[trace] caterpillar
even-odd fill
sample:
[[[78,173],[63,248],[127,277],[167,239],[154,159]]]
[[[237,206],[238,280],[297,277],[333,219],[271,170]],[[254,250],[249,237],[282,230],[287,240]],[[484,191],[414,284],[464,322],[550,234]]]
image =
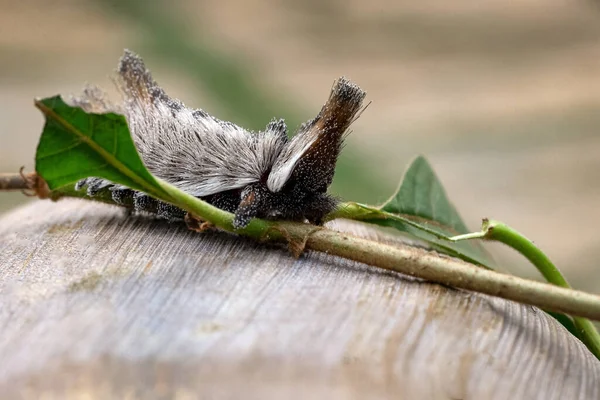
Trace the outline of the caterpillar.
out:
[[[323,223],[323,217],[336,208],[338,200],[326,192],[333,179],[336,163],[349,127],[360,115],[366,93],[343,76],[335,81],[327,100],[316,117],[302,124],[292,137],[288,139],[288,129],[283,119],[272,119],[263,131],[253,132],[230,122],[220,120],[199,109],[188,108],[179,100],[169,97],[155,81],[141,57],[126,49],[118,65],[115,82],[122,95],[122,104],[111,104],[102,90],[92,86],[86,87],[81,96],[71,97],[70,103],[89,112],[117,112],[125,116],[134,142],[144,164],[151,173],[180,189],[221,209],[235,214],[234,225],[236,229],[245,227],[254,217],[303,221],[319,225]],[[91,177],[78,181],[75,186],[77,190],[85,189],[92,199],[101,189],[109,189],[115,203],[133,202],[133,209],[172,221],[185,219],[185,211],[142,193],[103,179]]]

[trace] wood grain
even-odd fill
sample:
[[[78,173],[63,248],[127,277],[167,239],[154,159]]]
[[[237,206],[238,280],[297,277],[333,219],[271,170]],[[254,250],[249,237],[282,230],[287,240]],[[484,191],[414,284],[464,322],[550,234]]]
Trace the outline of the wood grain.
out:
[[[582,344],[540,310],[504,300],[443,287],[316,252],[294,260],[284,249],[256,243],[220,232],[194,233],[181,226],[139,217],[125,217],[121,209],[74,200],[35,202],[0,218],[0,398],[106,398],[301,399],[307,398],[366,399],[600,399],[600,364]],[[399,240],[362,225],[337,222],[335,228],[361,236],[386,241]]]

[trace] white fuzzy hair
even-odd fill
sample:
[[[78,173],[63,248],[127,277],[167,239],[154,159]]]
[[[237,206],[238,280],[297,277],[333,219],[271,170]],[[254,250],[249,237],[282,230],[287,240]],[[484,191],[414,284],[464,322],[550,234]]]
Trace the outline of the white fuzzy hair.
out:
[[[219,120],[200,110],[189,109],[178,100],[170,98],[156,83],[140,57],[126,49],[117,71],[116,83],[123,96],[123,104],[118,106],[108,104],[100,90],[91,87],[86,89],[83,96],[71,99],[71,103],[80,106],[89,112],[114,111],[125,115],[134,141],[144,163],[151,173],[195,197],[203,197],[234,189],[240,189],[262,180],[273,194],[282,190],[292,175],[299,162],[306,153],[312,151],[313,157],[323,155],[324,146],[331,146],[333,158],[322,171],[327,187],[330,183],[334,166],[342,139],[336,131],[336,107],[340,98],[345,100],[340,106],[347,107],[350,117],[354,117],[366,93],[344,78],[339,79],[332,92],[330,107],[326,104],[317,119],[304,124],[292,140],[288,140],[286,127],[283,120],[274,120],[262,132],[251,132],[232,123]],[[313,146],[320,140],[322,148]],[[321,179],[322,175],[316,174],[313,179]],[[335,132],[330,138],[327,130]],[[348,126],[339,126],[344,132]]]

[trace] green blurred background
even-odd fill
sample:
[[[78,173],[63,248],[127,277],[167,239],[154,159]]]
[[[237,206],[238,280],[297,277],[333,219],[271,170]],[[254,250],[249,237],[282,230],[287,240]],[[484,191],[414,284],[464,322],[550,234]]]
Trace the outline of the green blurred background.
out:
[[[292,128],[316,114],[336,77],[346,75],[367,90],[371,105],[354,126],[336,174],[333,192],[349,200],[380,204],[395,190],[406,164],[417,154],[426,154],[470,228],[478,229],[481,216],[503,220],[535,240],[566,273],[575,287],[600,294],[600,234],[600,55],[600,8],[592,2],[547,0],[508,1],[424,1],[246,0],[226,1],[208,0],[112,0],[0,0],[0,172],[15,172],[22,164],[32,171],[34,150],[44,121],[32,103],[33,97],[78,93],[86,82],[97,84],[115,94],[109,77],[125,47],[141,54],[159,82],[172,97],[249,128],[262,129],[273,116],[284,117]],[[522,259],[496,245],[490,248],[508,270],[530,277],[538,276]],[[0,213],[31,200],[18,193],[0,195]]]

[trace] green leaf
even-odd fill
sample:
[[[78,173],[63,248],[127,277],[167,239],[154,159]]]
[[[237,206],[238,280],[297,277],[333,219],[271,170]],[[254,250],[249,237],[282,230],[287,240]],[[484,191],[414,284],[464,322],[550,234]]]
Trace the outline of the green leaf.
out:
[[[80,192],[74,191],[73,184],[78,180],[89,177],[99,177],[146,193],[156,198],[175,205],[195,215],[200,215],[225,230],[232,231],[233,214],[217,208],[151,175],[142,162],[130,134],[126,119],[122,116],[114,113],[97,114],[87,113],[80,108],[70,106],[64,102],[60,96],[35,101],[36,105],[47,118],[36,152],[36,171],[46,182],[56,197],[65,196],[82,197]],[[267,222],[254,218],[242,232],[246,235],[260,239],[271,226]],[[106,197],[93,200],[110,201],[110,196]],[[278,236],[277,231],[270,236]]]
[[[406,172],[398,190],[387,202],[377,209],[369,207],[369,213],[365,213],[360,219],[364,221],[393,228],[425,241],[438,251],[484,266],[491,268],[494,264],[492,257],[479,242],[459,242],[455,243],[448,241],[449,237],[469,232],[465,224],[456,210],[449,200],[442,185],[430,165],[424,157],[419,156],[410,165]]]
[[[157,181],[147,170],[138,154],[130,134],[126,120],[122,115],[112,113],[100,114],[89,114],[77,107],[72,107],[65,103],[60,96],[36,100],[36,105],[46,117],[46,123],[36,151],[36,171],[44,178],[51,190],[71,184],[88,177],[100,177],[139,190],[163,199],[166,195]]]
[[[383,211],[395,214],[403,214],[422,218],[428,221],[434,221],[447,228],[451,229],[458,234],[466,233],[469,231],[455,208],[450,202],[441,183],[430,165],[423,156],[418,156],[410,165],[405,174],[397,193],[379,208]]]

